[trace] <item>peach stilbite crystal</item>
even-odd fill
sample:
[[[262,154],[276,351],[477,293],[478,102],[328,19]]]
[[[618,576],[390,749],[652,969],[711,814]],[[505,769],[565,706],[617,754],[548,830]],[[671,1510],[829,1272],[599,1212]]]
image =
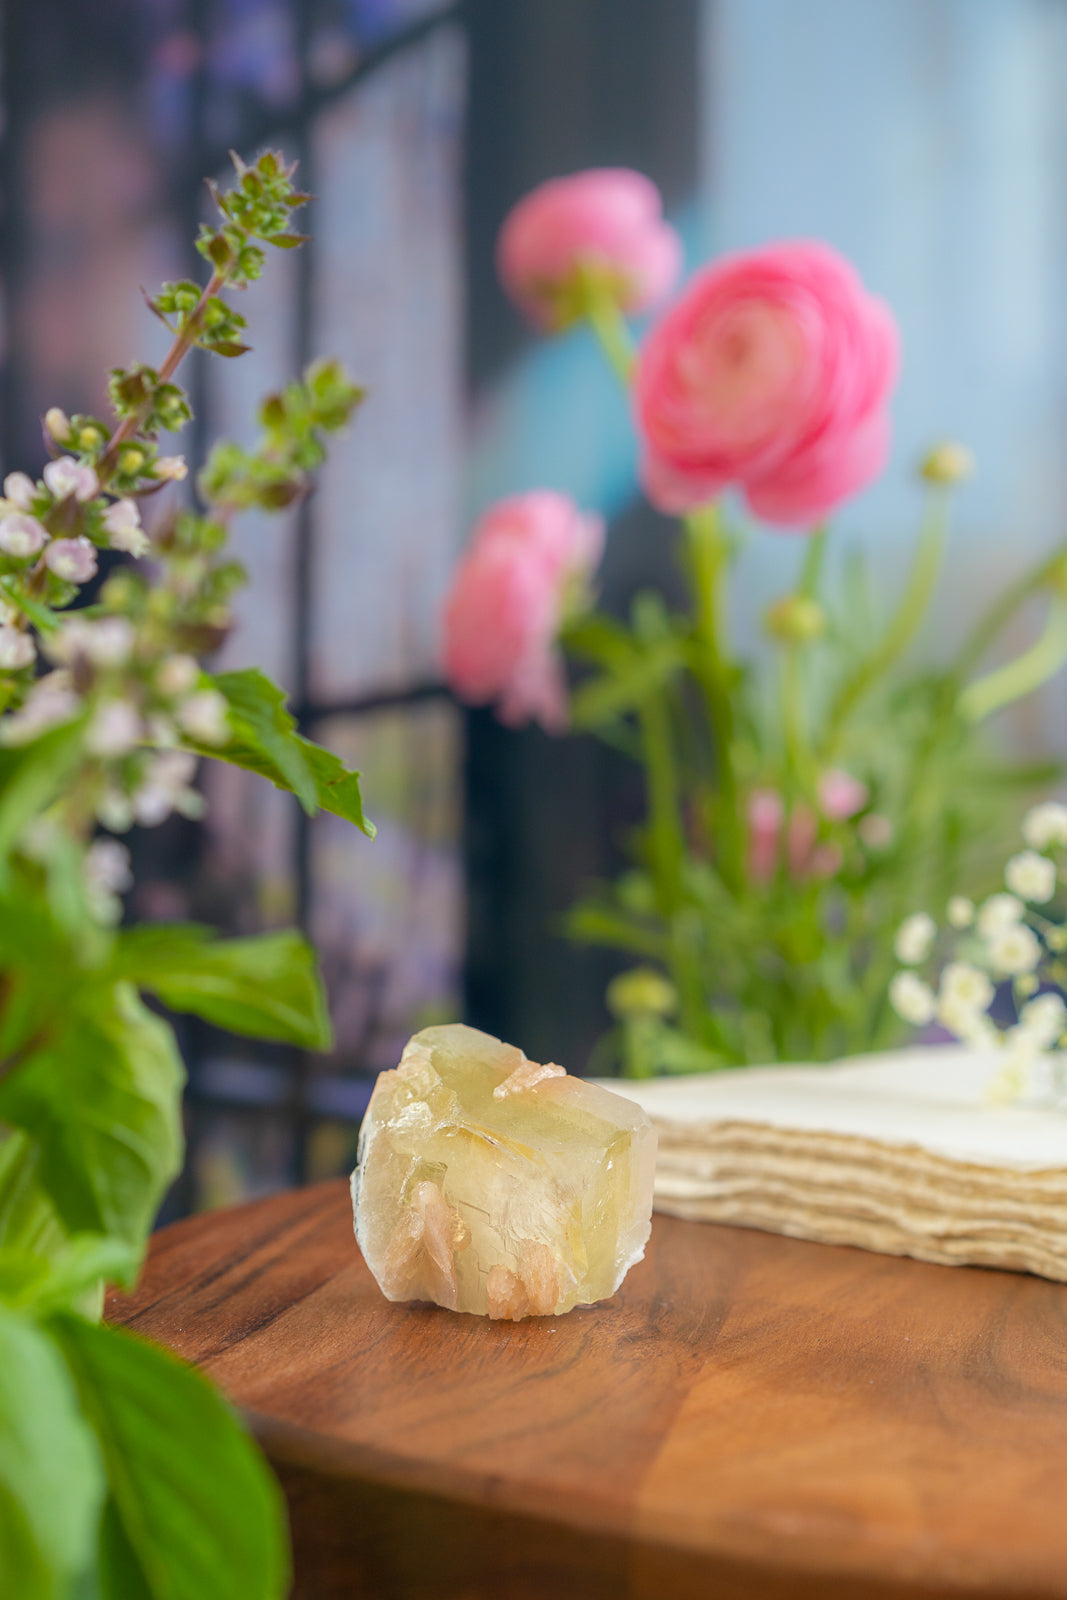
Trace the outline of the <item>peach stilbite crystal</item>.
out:
[[[553,1315],[609,1297],[644,1251],[650,1228],[656,1137],[646,1114],[632,1103],[597,1085],[570,1076],[559,1066],[529,1062],[520,1050],[457,1023],[425,1030],[409,1041],[398,1067],[378,1078],[361,1133],[358,1166],[352,1177],[356,1235],[363,1255],[387,1299],[428,1300],[451,1309],[507,1319]]]

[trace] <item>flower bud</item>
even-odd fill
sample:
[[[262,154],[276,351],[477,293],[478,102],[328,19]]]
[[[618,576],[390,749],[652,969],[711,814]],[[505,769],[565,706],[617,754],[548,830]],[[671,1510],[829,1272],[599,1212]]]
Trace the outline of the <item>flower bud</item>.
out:
[[[184,480],[187,476],[188,470],[184,456],[161,456],[155,461],[153,469],[154,475],[157,479],[176,481]]]
[[[187,694],[196,687],[200,677],[200,666],[194,657],[182,653],[166,658],[160,665],[155,676],[155,682],[159,692],[168,698]]]
[[[972,475],[975,469],[975,459],[973,453],[964,445],[950,441],[946,441],[930,450],[920,463],[920,474],[928,483],[944,486],[950,486],[963,481]]]
[[[69,420],[65,413],[58,407],[51,407],[45,414],[44,423],[45,427],[54,440],[61,445],[69,439],[71,429]]]
[[[3,496],[19,509],[25,511],[30,509],[36,493],[36,483],[25,473],[17,471],[9,474],[5,477],[3,484]]]
[[[119,470],[126,475],[131,475],[137,473],[144,467],[146,458],[144,452],[137,448],[128,448],[121,451],[118,460]]]
[[[16,558],[26,558],[37,554],[47,542],[47,531],[39,521],[24,513],[12,513],[0,519],[0,550]]]
[[[764,619],[766,631],[771,637],[788,644],[806,644],[814,641],[822,636],[826,629],[826,617],[822,608],[813,600],[805,596],[795,594],[782,597],[769,608]]]
[[[614,1015],[621,1019],[642,1015],[669,1016],[677,1007],[677,994],[675,988],[667,979],[653,968],[638,967],[617,976],[610,984],[607,991],[607,1005]]]
[[[32,638],[26,633],[9,626],[1,626],[0,631],[0,671],[17,671],[29,666],[34,662],[36,653]]]
[[[135,501],[129,498],[121,498],[108,507],[103,516],[103,526],[108,534],[111,547],[130,554],[137,558],[143,556],[150,549],[150,541],[141,526],[139,511]]]
[[[93,577],[97,570],[96,550],[89,540],[82,535],[75,538],[55,540],[45,550],[44,561],[55,575],[67,582],[84,583]]]
[[[86,732],[85,742],[86,748],[91,754],[105,758],[117,758],[129,754],[140,742],[143,732],[141,721],[135,707],[127,701],[119,700],[103,704],[96,711]]]

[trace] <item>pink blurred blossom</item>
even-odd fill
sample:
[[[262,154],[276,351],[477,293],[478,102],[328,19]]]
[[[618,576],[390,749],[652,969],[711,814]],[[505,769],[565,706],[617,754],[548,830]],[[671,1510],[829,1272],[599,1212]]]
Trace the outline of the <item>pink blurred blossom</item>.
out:
[[[614,288],[621,309],[632,314],[643,311],[664,298],[678,279],[682,263],[681,243],[675,230],[663,220],[661,196],[653,183],[639,172],[621,168],[589,170],[543,183],[517,203],[503,223],[497,246],[498,275],[512,299],[539,325],[553,328],[563,325],[574,316],[572,293],[577,271],[584,267],[603,274]]]
[[[887,403],[898,369],[898,342],[894,319],[883,302],[867,293],[851,265],[824,243],[801,242],[779,244],[722,258],[699,273],[643,344],[636,373],[637,420],[644,447],[643,477],[650,499],[664,511],[681,512],[712,499],[729,485],[740,486],[752,511],[767,522],[786,527],[812,524],[871,481],[885,464],[889,439]]]
[[[831,769],[822,775],[818,784],[818,798],[821,811],[829,820],[842,821],[850,819],[865,807],[869,798],[869,788],[843,769]]]
[[[599,561],[603,545],[603,524],[599,517],[583,514],[569,498],[551,491],[536,491],[497,503],[483,516],[455,573],[444,607],[443,671],[457,697],[471,704],[496,703],[499,719],[514,726],[535,719],[549,732],[563,731],[568,723],[565,679],[557,639],[570,589],[583,585]]]
[[[784,818],[784,806],[779,792],[772,789],[761,789],[751,792],[748,804],[749,857],[748,874],[751,881],[758,883],[769,882],[777,870],[781,830]]]

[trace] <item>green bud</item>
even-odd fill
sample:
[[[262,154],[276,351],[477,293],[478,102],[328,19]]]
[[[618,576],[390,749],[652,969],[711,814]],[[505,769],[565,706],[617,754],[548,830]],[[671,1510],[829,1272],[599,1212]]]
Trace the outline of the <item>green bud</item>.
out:
[[[612,1013],[621,1020],[650,1015],[664,1017],[671,1015],[677,1007],[677,993],[674,987],[661,973],[650,967],[638,967],[619,975],[609,984],[606,997],[608,1006]]]
[[[138,473],[145,465],[146,457],[143,451],[135,447],[121,450],[118,460],[118,466],[121,473],[128,476]]]
[[[975,459],[972,452],[965,446],[956,442],[946,441],[930,450],[920,465],[920,474],[929,483],[942,486],[951,486],[963,481],[972,475],[975,469]]]
[[[823,636],[826,630],[826,615],[818,603],[806,596],[791,594],[781,598],[768,609],[764,619],[765,628],[769,636],[783,643],[792,644],[804,644],[812,642]]]

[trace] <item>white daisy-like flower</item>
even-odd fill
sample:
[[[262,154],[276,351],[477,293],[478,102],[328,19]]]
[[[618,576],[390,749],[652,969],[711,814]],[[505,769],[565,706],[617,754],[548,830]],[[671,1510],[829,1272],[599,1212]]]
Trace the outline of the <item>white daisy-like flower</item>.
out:
[[[1010,858],[1005,867],[1005,881],[1009,890],[1022,899],[1031,903],[1044,903],[1052,898],[1056,887],[1056,866],[1049,858],[1029,848]]]
[[[1024,904],[1015,895],[1001,892],[992,895],[983,902],[977,913],[977,930],[982,937],[986,938],[1003,929],[1011,927],[1021,921],[1025,910]]]
[[[905,965],[916,965],[924,961],[929,954],[936,935],[936,924],[928,914],[920,912],[907,917],[898,929],[894,943],[894,949],[898,959]]]
[[[889,987],[889,997],[892,1007],[903,1020],[917,1026],[922,1026],[932,1021],[935,1011],[935,997],[929,986],[912,971],[901,971],[894,976]]]
[[[967,897],[960,895],[955,895],[949,899],[946,911],[947,919],[951,926],[957,929],[965,929],[973,924],[975,913],[974,903]]]
[[[981,969],[969,963],[958,961],[947,964],[942,973],[939,988],[940,996],[960,1003],[980,1012],[986,1010],[994,996],[994,987],[987,973]]]
[[[1022,923],[1016,923],[997,930],[988,939],[987,948],[991,966],[998,975],[1005,977],[1017,976],[1032,972],[1040,961],[1042,950],[1040,943],[1031,929]]]
[[[1034,806],[1023,819],[1021,830],[1025,842],[1034,850],[1044,850],[1053,845],[1067,844],[1067,806],[1050,800]]]
[[[1067,1008],[1062,997],[1055,993],[1045,993],[1028,1002],[1020,1011],[1018,1027],[1027,1038],[1035,1041],[1039,1049],[1046,1049],[1056,1044],[1067,1028]]]

